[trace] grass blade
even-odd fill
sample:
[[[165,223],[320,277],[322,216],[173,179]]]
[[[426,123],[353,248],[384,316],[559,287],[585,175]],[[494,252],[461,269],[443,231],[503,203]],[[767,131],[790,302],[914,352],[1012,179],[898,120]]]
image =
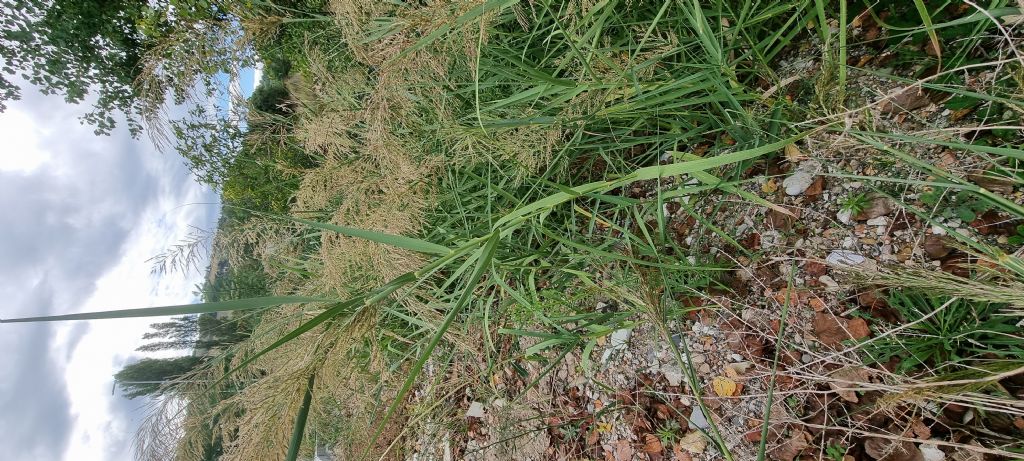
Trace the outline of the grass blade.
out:
[[[429,254],[442,255],[448,255],[451,251],[449,248],[423,240],[410,237],[349,227],[292,217],[288,217],[288,219],[313,227],[338,233],[344,235],[363,239],[396,247]]]
[[[91,312],[59,315],[8,319],[0,319],[0,323],[43,322],[52,321],[89,320],[184,315],[209,313],[225,311],[244,310],[271,307],[286,304],[332,302],[336,300],[326,298],[297,296],[273,296],[235,300],[204,303],[129,309]]]
[[[296,461],[299,451],[308,417],[312,396],[313,387],[315,375],[310,375],[307,384],[302,404],[296,417],[295,425],[291,437],[288,451],[285,457],[286,461]]]
[[[481,250],[477,264],[473,272],[469,277],[462,293],[445,318],[442,324],[434,335],[410,370],[408,376],[380,422],[374,434],[372,443],[368,444],[364,452],[364,457],[369,454],[370,447],[375,446],[377,440],[415,383],[426,362],[446,332],[472,296],[479,281],[485,272],[489,269],[500,239],[500,233],[495,230]]]

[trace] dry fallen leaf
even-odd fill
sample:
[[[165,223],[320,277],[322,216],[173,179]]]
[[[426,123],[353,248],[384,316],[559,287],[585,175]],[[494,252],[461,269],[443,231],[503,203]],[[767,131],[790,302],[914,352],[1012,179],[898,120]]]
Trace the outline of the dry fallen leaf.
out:
[[[712,388],[716,395],[720,397],[731,397],[736,393],[737,387],[736,382],[727,377],[719,376],[712,379]]]
[[[846,367],[835,371],[830,375],[833,379],[829,380],[828,385],[834,391],[845,401],[855,403],[859,401],[858,397],[855,391],[847,388],[857,387],[857,383],[863,383],[868,382],[870,375],[868,369],[861,367]]]
[[[689,453],[696,454],[702,454],[705,450],[707,446],[707,441],[703,434],[698,431],[691,431],[686,434],[678,443],[676,446]]]
[[[865,453],[873,459],[880,461],[924,461],[924,457],[920,450],[913,443],[905,441],[898,441],[877,437],[867,438],[864,444]]]
[[[802,451],[809,446],[807,440],[811,437],[806,433],[801,431],[796,433],[788,440],[771,451],[771,457],[776,460],[781,461],[792,461],[800,455]]]
[[[673,446],[673,459],[677,461],[692,461],[692,458],[689,453],[683,450],[679,443],[678,443]]]
[[[910,86],[886,96],[880,103],[879,107],[882,113],[895,114],[905,111],[909,111],[924,107],[931,103],[925,92],[919,86]]]
[[[913,434],[918,438],[923,439],[931,439],[931,429],[920,417],[916,417],[911,421],[910,425],[910,429]]]
[[[784,147],[784,154],[786,159],[790,162],[796,163],[806,158],[806,157],[798,147],[794,144],[789,144]]]
[[[860,339],[870,335],[870,330],[865,320],[860,318],[847,319],[822,312],[816,312],[814,316],[813,325],[815,335],[820,343],[827,346],[833,346],[838,345],[844,341],[850,339]]]
[[[633,457],[634,451],[628,440],[620,440],[615,443],[614,448],[613,454],[615,461],[631,461]]]
[[[761,186],[761,189],[764,193],[771,194],[775,193],[778,189],[778,183],[773,179],[769,179],[766,183]]]
[[[659,454],[663,452],[664,448],[662,443],[656,435],[648,433],[644,437],[644,445],[642,448],[642,452],[649,454]]]

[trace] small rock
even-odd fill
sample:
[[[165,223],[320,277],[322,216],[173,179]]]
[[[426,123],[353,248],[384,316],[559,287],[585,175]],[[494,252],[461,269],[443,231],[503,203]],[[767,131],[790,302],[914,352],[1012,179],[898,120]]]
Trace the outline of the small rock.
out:
[[[805,364],[811,363],[813,359],[813,358],[810,354],[806,353],[803,353],[801,357],[801,362]]]
[[[707,419],[704,414],[700,406],[695,406],[689,418],[689,429],[708,429],[710,426]]]
[[[828,275],[823,275],[818,278],[818,281],[824,285],[828,291],[833,291],[838,290],[840,286],[839,286],[838,282]]]
[[[698,367],[698,371],[703,374],[709,374],[711,371],[711,367],[707,363],[703,363]]]
[[[935,235],[946,235],[946,229],[941,226],[937,225],[933,225],[931,228],[932,233]]]
[[[783,181],[783,185],[785,189],[786,194],[790,196],[796,196],[801,194],[810,187],[814,180],[814,174],[808,171],[800,170],[799,169]]]
[[[481,402],[473,401],[470,406],[466,413],[466,417],[484,418],[485,414],[483,405]]]
[[[918,446],[923,456],[924,461],[941,461],[945,460],[945,453],[939,449],[937,445],[933,444],[923,443]]]
[[[829,265],[840,266],[856,266],[865,262],[866,258],[863,256],[852,251],[842,250],[835,250],[830,253],[826,259],[826,261]]]
[[[879,216],[867,220],[865,224],[869,226],[887,226],[887,218],[884,216]]]
[[[851,210],[847,209],[841,209],[836,215],[838,220],[842,223],[848,225],[853,222],[852,218],[853,214]]]
[[[706,356],[703,354],[698,353],[696,354],[691,355],[691,362],[695,364],[701,364],[706,362]]]
[[[631,329],[627,328],[625,328],[614,331],[611,335],[608,348],[603,352],[601,359],[602,363],[608,361],[615,350],[625,349],[631,334]]]
[[[803,193],[814,183],[816,174],[821,165],[814,161],[803,161],[797,168],[795,172],[784,180],[782,184],[785,189],[786,194],[790,196],[796,196]]]

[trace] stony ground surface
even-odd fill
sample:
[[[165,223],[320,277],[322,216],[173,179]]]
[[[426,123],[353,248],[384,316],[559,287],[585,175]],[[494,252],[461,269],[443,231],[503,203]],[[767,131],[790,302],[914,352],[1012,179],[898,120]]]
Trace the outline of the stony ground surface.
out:
[[[474,459],[718,460],[725,457],[710,434],[717,432],[734,460],[755,460],[762,440],[762,425],[772,388],[771,422],[765,442],[770,459],[789,461],[796,459],[925,461],[983,459],[980,453],[961,447],[951,429],[963,414],[939,414],[927,402],[886,404],[884,393],[850,388],[867,383],[885,384],[891,377],[885,364],[867,367],[848,344],[877,334],[893,316],[884,300],[869,288],[853,288],[847,274],[881,267],[906,266],[954,272],[971,257],[956,244],[956,232],[1009,251],[1016,223],[993,211],[971,212],[930,206],[927,182],[935,178],[897,160],[894,153],[872,149],[841,125],[835,130],[818,132],[772,160],[755,165],[745,173],[742,187],[778,206],[770,209],[733,196],[699,209],[739,245],[707,232],[676,203],[664,210],[679,245],[729,261],[736,267],[725,277],[729,290],[697,294],[680,301],[689,312],[668,321],[663,332],[637,313],[634,325],[602,338],[591,351],[575,350],[550,371],[541,362],[526,365],[526,377],[509,368],[492,379],[497,396],[466,393],[455,398],[463,423],[427,432],[413,450],[415,460]],[[851,72],[850,95],[863,109],[845,114],[846,128],[875,124],[877,129],[895,133],[960,133],[973,127],[963,122],[964,113],[946,109],[921,91],[864,73]],[[952,148],[906,144],[905,153],[942,170],[966,178],[1016,203],[1024,203],[1024,191],[983,175],[985,164]],[[781,80],[791,82],[814,77],[819,62],[795,57],[782,63]],[[851,61],[884,67],[884,58],[863,50],[852,52]],[[628,194],[651,197],[654,191],[641,185]],[[935,439],[937,444],[900,442],[898,438]],[[966,84],[983,86],[987,75],[980,74]],[[889,433],[892,438],[863,438],[864,433]],[[522,398],[511,402],[504,397],[525,391]]]

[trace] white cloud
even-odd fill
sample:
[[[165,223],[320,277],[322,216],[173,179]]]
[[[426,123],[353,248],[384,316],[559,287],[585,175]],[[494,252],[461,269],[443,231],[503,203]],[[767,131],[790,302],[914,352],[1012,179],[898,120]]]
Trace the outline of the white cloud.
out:
[[[0,318],[187,303],[194,301],[192,291],[203,274],[174,275],[157,279],[151,275],[147,259],[184,238],[190,225],[212,228],[218,212],[215,194],[194,182],[178,156],[158,153],[147,140],[132,140],[123,129],[109,137],[95,137],[89,127],[80,125],[77,118],[87,107],[66,106],[57,96],[42,96],[26,87],[24,100],[12,103],[0,117],[0,137],[5,143],[0,153],[0,212],[6,217],[0,231],[0,296],[8,302],[0,308]],[[111,394],[112,376],[132,355],[148,325],[161,319],[157,318],[47,324],[0,325],[0,373],[10,378],[0,381],[0,446],[4,446],[4,459],[129,460],[131,436],[139,422],[141,399],[130,402]]]
[[[47,135],[48,130],[36,125],[31,117],[27,114],[12,108],[5,113],[0,127],[0,139],[4,140],[5,145],[0,155],[0,170],[27,173],[38,168],[49,160],[49,153],[39,147],[40,139]]]

